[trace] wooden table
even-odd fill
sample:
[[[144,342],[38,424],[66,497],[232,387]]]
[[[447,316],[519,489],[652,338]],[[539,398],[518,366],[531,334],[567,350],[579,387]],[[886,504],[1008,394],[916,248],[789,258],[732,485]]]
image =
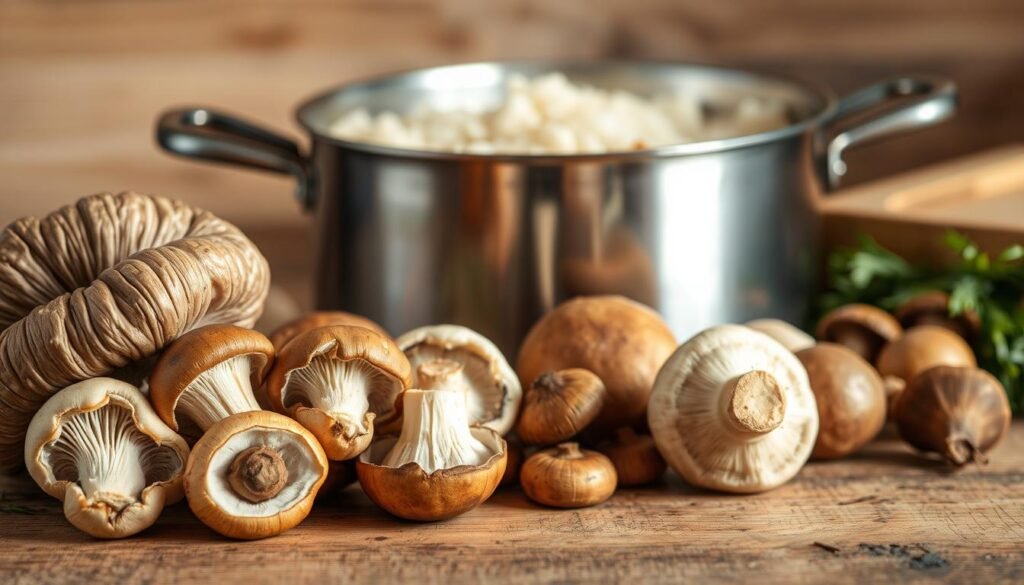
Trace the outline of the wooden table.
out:
[[[601,582],[862,583],[943,579],[970,583],[1024,582],[1024,420],[992,454],[990,465],[952,473],[940,463],[918,457],[896,440],[881,440],[847,461],[810,464],[791,484],[758,496],[729,496],[699,491],[683,485],[674,475],[656,487],[622,490],[603,506],[575,511],[548,510],[529,504],[517,488],[506,488],[477,510],[445,523],[419,524],[399,521],[376,509],[355,485],[320,505],[301,527],[276,538],[255,542],[234,542],[215,535],[192,517],[184,503],[167,510],[156,526],[136,538],[108,543],[92,539],[66,524],[58,502],[9,485],[0,516],[0,584],[243,582],[247,585],[352,582]]]

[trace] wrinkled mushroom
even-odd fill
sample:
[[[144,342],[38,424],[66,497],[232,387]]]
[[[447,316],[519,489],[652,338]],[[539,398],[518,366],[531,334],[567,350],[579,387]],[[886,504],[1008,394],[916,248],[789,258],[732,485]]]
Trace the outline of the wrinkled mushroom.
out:
[[[466,395],[455,387],[462,364],[445,358],[419,364],[419,379],[428,382],[429,388],[408,390],[404,393],[403,424],[400,436],[380,439],[361,455],[357,463],[357,473],[361,484],[368,497],[384,510],[402,518],[424,521],[447,519],[471,510],[491,496],[503,477],[507,460],[507,444],[495,430],[481,426],[470,426]]]
[[[804,331],[786,321],[778,319],[767,318],[753,320],[745,323],[745,326],[765,334],[777,341],[794,353],[812,347],[815,343],[815,339]]]
[[[544,373],[533,382],[526,393],[517,426],[517,433],[526,445],[550,445],[565,441],[578,434],[598,416],[606,395],[606,389],[602,381],[590,371],[578,367],[565,370]]]
[[[122,538],[138,533],[154,523],[165,506],[179,501],[182,496],[182,475],[190,452],[185,441],[162,422],[136,387],[112,378],[95,378],[72,385],[57,393],[44,404],[33,418],[28,430],[24,453],[25,463],[33,479],[46,493],[64,502],[64,514],[72,525],[89,534],[101,538]]]
[[[394,424],[399,414],[396,405],[401,393],[411,384],[410,363],[392,339],[370,329],[352,326],[330,326],[307,331],[297,336],[281,350],[267,380],[268,397],[274,409],[292,416],[317,437],[330,459],[339,461],[354,458],[370,444],[376,427]]]
[[[902,327],[894,317],[880,308],[865,304],[854,303],[842,306],[826,314],[819,323],[817,333],[818,340],[833,342],[848,347],[869,362],[874,363],[879,353],[885,344],[899,337],[902,333]]]
[[[223,418],[242,412],[261,410],[255,399],[253,389],[260,386],[269,369],[274,356],[274,350],[269,340],[259,332],[230,325],[210,325],[189,332],[170,344],[161,355],[150,376],[150,400],[162,420],[176,431],[193,425],[203,432]],[[184,433],[196,440],[201,433]]]
[[[818,418],[815,401],[805,370],[796,357],[783,346],[766,335],[742,326],[722,325],[705,330],[684,343],[666,362],[657,378],[648,411],[649,426],[659,450],[668,462],[684,479],[696,486],[736,493],[761,492],[781,485],[796,475],[810,456],[818,430]]]
[[[596,374],[605,384],[608,391],[601,412],[592,425],[594,432],[610,432],[619,427],[638,423],[643,419],[652,385],[660,367],[677,345],[673,334],[658,314],[646,306],[619,296],[579,297],[561,304],[533,325],[520,348],[516,371],[524,384],[528,384],[545,372],[574,368],[584,368]]]
[[[375,322],[362,316],[342,311],[314,311],[291,321],[274,330],[269,337],[275,349],[279,351],[290,341],[300,334],[310,330],[328,326],[340,325],[364,327],[386,336],[388,335],[387,331],[381,326]]]
[[[580,449],[578,443],[562,443],[556,447],[535,453],[525,461],[520,472],[520,480],[523,490],[531,500],[544,505],[562,508],[579,508],[600,504],[613,495],[617,486],[616,468],[606,456],[598,452]]]
[[[260,314],[269,285],[269,267],[260,252],[238,229],[211,214],[170,199],[129,193],[117,195],[105,194],[86,197],[42,219],[24,218],[8,226],[0,236],[0,389],[0,467],[9,468],[21,462],[21,448],[30,419],[48,397],[60,389],[85,379],[108,375],[125,366],[145,360],[185,332],[208,323],[227,323],[250,327]]]
[[[257,539],[269,537],[291,529],[305,519],[328,472],[328,462],[322,448],[315,437],[295,421],[279,414],[267,411],[251,411],[232,415],[214,424],[195,445],[186,468],[184,486],[190,509],[208,527],[225,536],[241,539]]]
[[[909,384],[915,376],[933,367],[942,365],[951,366],[974,367],[978,364],[972,350],[962,337],[943,327],[932,325],[921,325],[908,330],[903,336],[885,346],[879,356],[876,364],[879,372],[884,377],[893,377],[898,378]]]
[[[981,329],[980,317],[977,312],[969,310],[954,316],[950,314],[949,305],[949,295],[942,291],[935,290],[925,292],[917,295],[908,300],[895,311],[894,315],[906,330],[923,325],[931,325],[944,327],[959,335],[970,343],[976,339]]]
[[[440,359],[458,362],[463,368],[451,382],[466,392],[470,422],[481,425],[494,430],[503,436],[513,428],[522,398],[522,388],[518,379],[499,349],[492,342],[473,330],[457,325],[435,325],[415,329],[400,336],[396,342],[408,358],[415,373],[413,386],[419,388],[425,387],[418,374],[420,364]]]

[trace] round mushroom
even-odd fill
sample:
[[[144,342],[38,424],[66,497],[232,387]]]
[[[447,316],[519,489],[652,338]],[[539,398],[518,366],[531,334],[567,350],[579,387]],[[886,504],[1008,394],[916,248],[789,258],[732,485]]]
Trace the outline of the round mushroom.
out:
[[[810,456],[818,430],[817,408],[805,370],[796,357],[783,346],[766,335],[742,326],[722,325],[705,330],[682,345],[666,362],[657,378],[648,411],[649,427],[660,452],[671,466],[689,483],[701,487],[736,493],[756,493],[777,487],[795,476]]]
[[[619,486],[638,486],[645,485],[655,482],[663,476],[667,468],[666,462],[657,449],[655,442],[651,436],[638,434],[632,427],[622,427],[616,431],[615,439],[599,446],[599,451],[611,460],[615,468]]]
[[[619,296],[579,297],[561,304],[534,324],[521,346],[516,370],[522,383],[528,384],[545,372],[574,368],[583,368],[591,371],[603,381],[607,389],[606,401],[591,428],[598,434],[641,422],[646,411],[648,398],[659,368],[677,346],[672,332],[656,312],[643,305]]]
[[[823,459],[839,458],[853,453],[874,438],[881,431],[886,419],[886,392],[882,379],[872,365],[851,350],[841,345],[825,342],[798,352],[796,356],[806,369],[811,388],[814,394],[819,418],[819,430],[812,454],[812,458]]]
[[[765,334],[777,341],[794,353],[815,346],[815,338],[785,320],[768,318],[753,320],[745,323],[745,326]]]
[[[471,510],[490,497],[502,479],[507,463],[507,444],[495,430],[481,426],[470,426],[466,396],[453,385],[458,381],[461,363],[441,359],[419,364],[419,379],[429,377],[431,388],[407,390],[404,394],[402,430],[400,436],[378,439],[358,458],[357,471],[360,483],[369,498],[386,511],[406,519],[428,521],[447,519]]]
[[[894,314],[905,330],[922,325],[933,325],[947,328],[963,338],[970,343],[976,339],[981,330],[981,321],[977,312],[969,310],[955,316],[951,315],[949,309],[949,295],[943,291],[933,290],[916,295],[907,301],[896,310]]]
[[[579,368],[544,373],[535,380],[525,394],[523,407],[518,420],[517,433],[525,445],[550,445],[565,441],[578,434],[597,417],[602,407],[607,390],[602,381],[590,371]]]
[[[411,385],[411,374],[409,361],[391,338],[369,329],[352,326],[329,326],[308,331],[297,336],[281,350],[267,381],[268,397],[274,409],[292,416],[317,437],[330,459],[340,461],[356,457],[371,444],[375,428],[395,423],[400,415],[396,405],[401,393]]]
[[[598,452],[580,449],[578,443],[562,443],[556,447],[535,453],[525,461],[520,471],[520,480],[523,490],[531,500],[544,505],[562,508],[580,508],[600,504],[613,495],[617,486],[616,468],[606,456]]]
[[[893,377],[898,378],[909,384],[915,376],[933,367],[941,365],[967,367],[976,367],[977,363],[973,352],[963,338],[946,328],[933,325],[921,325],[908,330],[903,336],[885,346],[879,356],[876,364],[879,372],[884,377]]]
[[[419,376],[419,365],[440,359],[458,362],[463,367],[451,382],[466,391],[469,417],[472,424],[478,424],[494,430],[504,437],[513,427],[522,399],[522,387],[518,379],[499,349],[489,340],[473,330],[457,325],[435,325],[415,329],[400,336],[396,342],[407,357],[415,372],[413,386],[419,388],[425,387]]]
[[[33,479],[46,493],[64,502],[64,513],[69,522],[80,530],[99,538],[121,538],[133,535],[152,525],[165,507],[182,499],[182,474],[189,456],[188,444],[161,421],[138,389],[124,382],[109,378],[94,378],[70,386],[48,399],[32,419],[25,442],[24,461]]]
[[[260,410],[253,389],[261,386],[274,358],[274,349],[270,341],[260,332],[231,325],[207,325],[187,333],[170,344],[161,355],[151,373],[149,398],[161,419],[176,431],[182,432],[182,424],[185,420],[184,428],[198,427],[199,432],[183,433],[194,440],[219,420],[236,413]]]
[[[274,348],[279,351],[290,341],[300,334],[310,330],[322,327],[338,325],[365,327],[383,335],[388,336],[387,330],[375,322],[362,316],[342,311],[314,311],[291,321],[274,330],[269,337]]]
[[[871,305],[855,303],[842,306],[826,314],[819,323],[817,334],[818,340],[833,342],[848,347],[870,363],[874,363],[884,345],[899,337],[903,331],[898,321],[886,311]]]
[[[315,437],[295,421],[279,414],[267,411],[251,411],[232,415],[212,425],[194,447],[186,469],[184,485],[190,509],[205,525],[224,536],[249,540],[270,537],[293,528],[305,519],[328,472],[328,462],[323,450]]]

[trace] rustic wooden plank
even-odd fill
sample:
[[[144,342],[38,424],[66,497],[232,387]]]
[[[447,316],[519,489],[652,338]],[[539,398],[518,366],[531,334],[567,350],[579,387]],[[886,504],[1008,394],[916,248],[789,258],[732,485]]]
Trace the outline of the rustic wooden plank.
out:
[[[1009,438],[993,452],[991,465],[952,473],[938,462],[922,458],[891,438],[877,441],[860,454],[844,461],[809,464],[793,483],[757,496],[729,496],[694,490],[673,476],[654,488],[622,490],[603,506],[577,511],[548,510],[528,503],[518,489],[504,489],[477,510],[446,523],[421,524],[399,521],[374,508],[356,485],[318,506],[303,526],[276,538],[253,543],[229,541],[210,532],[190,516],[185,505],[169,509],[154,528],[128,541],[100,542],[79,533],[64,521],[58,503],[8,483],[3,509],[14,503],[39,512],[34,515],[5,513],[0,520],[0,581],[7,583],[174,583],[204,581],[260,583],[387,582],[473,582],[489,579],[513,582],[611,582],[641,579],[645,582],[800,583],[814,582],[853,583],[892,581],[926,582],[939,577],[955,582],[1021,582],[1024,570],[1024,421],[1015,423]]]

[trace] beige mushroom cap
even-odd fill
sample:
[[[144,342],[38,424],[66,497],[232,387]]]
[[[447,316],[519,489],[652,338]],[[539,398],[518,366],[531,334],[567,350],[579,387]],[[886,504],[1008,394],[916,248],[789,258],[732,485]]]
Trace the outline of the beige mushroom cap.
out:
[[[439,359],[450,360],[462,364],[463,383],[471,389],[468,396],[468,403],[470,422],[489,428],[504,436],[512,429],[519,411],[523,393],[519,379],[504,356],[495,344],[474,330],[458,325],[442,324],[421,327],[405,333],[397,339],[398,345],[406,355],[415,373],[421,364]],[[417,373],[413,381],[413,387],[424,387]]]
[[[794,353],[811,347],[815,345],[814,337],[788,322],[783,320],[771,318],[757,319],[747,322],[745,326],[765,334],[779,342],[788,349]]]
[[[794,354],[768,336],[743,326],[723,325],[705,330],[678,348],[658,374],[648,409],[649,426],[659,450],[668,462],[684,479],[696,486],[736,493],[755,493],[777,487],[795,476],[810,456],[818,430],[818,414],[806,372]]]
[[[101,538],[121,538],[135,534],[153,524],[165,506],[179,501],[183,497],[182,478],[189,452],[186,442],[163,423],[138,389],[124,382],[109,378],[95,378],[72,385],[51,397],[40,409],[29,426],[25,447],[25,461],[29,472],[38,485],[48,494],[63,501],[65,515],[71,523],[82,531]],[[112,453],[97,453],[98,446],[106,446]],[[123,488],[134,493],[122,493],[112,488]],[[78,445],[76,439],[89,441],[84,445]],[[81,476],[87,468],[90,477]]]

